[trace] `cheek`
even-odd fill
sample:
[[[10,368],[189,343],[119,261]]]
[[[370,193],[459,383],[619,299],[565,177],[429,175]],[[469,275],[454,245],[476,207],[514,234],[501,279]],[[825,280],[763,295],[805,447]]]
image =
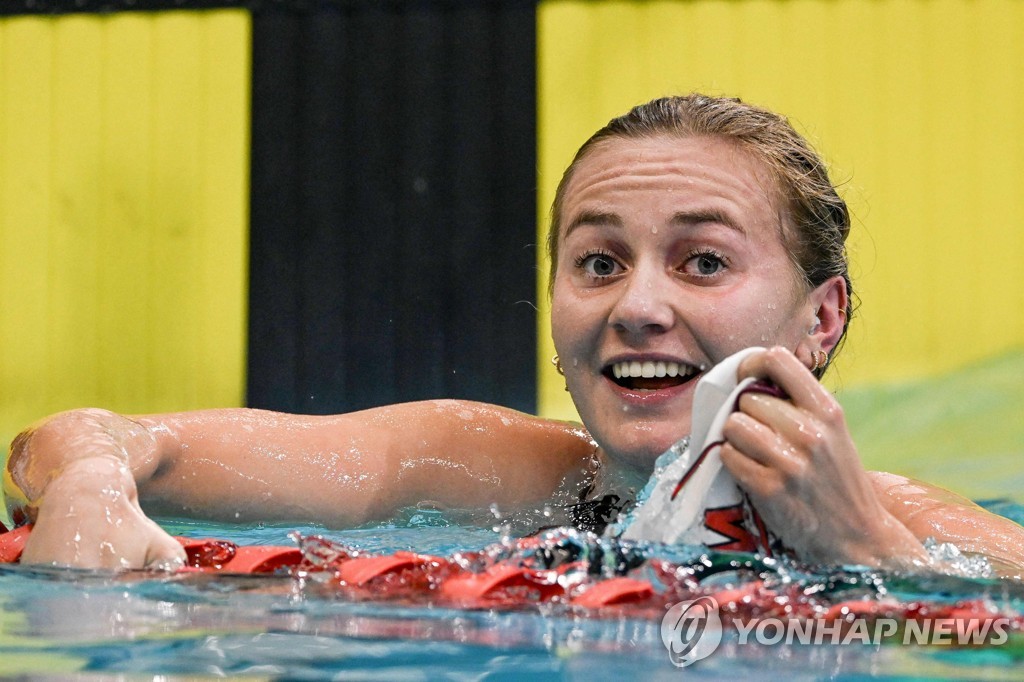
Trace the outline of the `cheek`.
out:
[[[552,295],[550,316],[551,328],[551,334],[557,350],[559,350],[564,343],[570,325],[567,314],[570,310],[566,304],[563,297],[558,296],[557,289]]]
[[[556,279],[552,294],[550,319],[552,337],[559,352],[573,343],[582,332],[585,316],[583,309],[568,290],[566,284]]]
[[[798,328],[800,300],[789,287],[771,282],[760,286],[749,287],[736,291],[734,295],[691,308],[688,317],[691,323],[715,361],[721,360],[733,353],[750,346],[791,345],[795,340],[794,329]]]
[[[806,296],[803,292],[797,291],[792,282],[775,282],[769,283],[761,289],[760,296],[748,302],[745,308],[745,317],[751,333],[750,343],[760,345],[781,345],[790,347],[799,340],[801,330],[805,327],[802,312],[806,302]]]

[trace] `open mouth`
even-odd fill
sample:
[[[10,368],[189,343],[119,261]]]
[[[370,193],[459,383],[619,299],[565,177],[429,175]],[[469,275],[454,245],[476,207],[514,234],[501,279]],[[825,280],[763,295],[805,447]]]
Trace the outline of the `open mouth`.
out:
[[[699,368],[675,362],[653,361],[625,361],[612,364],[605,368],[604,375],[621,387],[632,390],[653,391],[680,386],[691,380],[699,374]]]

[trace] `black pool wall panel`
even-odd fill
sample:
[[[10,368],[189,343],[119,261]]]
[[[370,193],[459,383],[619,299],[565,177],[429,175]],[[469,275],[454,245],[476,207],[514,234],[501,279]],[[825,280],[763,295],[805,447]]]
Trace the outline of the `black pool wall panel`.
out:
[[[247,403],[253,407],[312,413],[332,413],[409,400],[450,397],[484,400],[528,411],[535,410],[536,301],[536,144],[535,9],[533,1],[325,2],[255,4],[253,18],[251,265]]]

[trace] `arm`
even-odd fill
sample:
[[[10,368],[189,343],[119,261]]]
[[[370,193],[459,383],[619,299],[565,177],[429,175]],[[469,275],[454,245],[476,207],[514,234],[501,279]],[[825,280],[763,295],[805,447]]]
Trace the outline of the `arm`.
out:
[[[494,502],[502,506],[516,506],[547,498],[567,476],[575,473],[595,448],[584,430],[568,424],[543,420],[499,407],[463,401],[429,401],[391,406],[338,416],[300,416],[245,409],[214,410],[130,418],[100,410],[81,410],[58,414],[16,438],[8,464],[8,474],[29,500],[25,511],[37,522],[24,559],[96,566],[138,566],[167,555],[167,540],[149,526],[137,499],[148,512],[186,514],[224,520],[313,520],[337,527],[385,517],[396,509],[427,498],[461,508]],[[114,547],[105,554],[96,550],[106,542]],[[147,549],[128,549],[129,539]]]

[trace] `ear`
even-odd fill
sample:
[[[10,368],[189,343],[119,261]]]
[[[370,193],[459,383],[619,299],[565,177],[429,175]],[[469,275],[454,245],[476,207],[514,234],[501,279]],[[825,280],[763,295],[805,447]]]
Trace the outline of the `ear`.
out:
[[[807,295],[807,307],[806,332],[801,339],[795,351],[801,362],[808,368],[815,368],[815,352],[819,355],[821,350],[830,355],[843,336],[843,329],[846,324],[846,309],[850,302],[850,296],[846,289],[846,282],[840,275],[825,281]]]
[[[809,293],[808,304],[811,309],[807,327],[809,332],[800,345],[804,347],[800,356],[810,358],[813,351],[822,350],[830,355],[842,336],[846,320],[849,297],[845,281],[842,277],[836,276],[827,280]],[[813,320],[816,315],[818,321]]]

